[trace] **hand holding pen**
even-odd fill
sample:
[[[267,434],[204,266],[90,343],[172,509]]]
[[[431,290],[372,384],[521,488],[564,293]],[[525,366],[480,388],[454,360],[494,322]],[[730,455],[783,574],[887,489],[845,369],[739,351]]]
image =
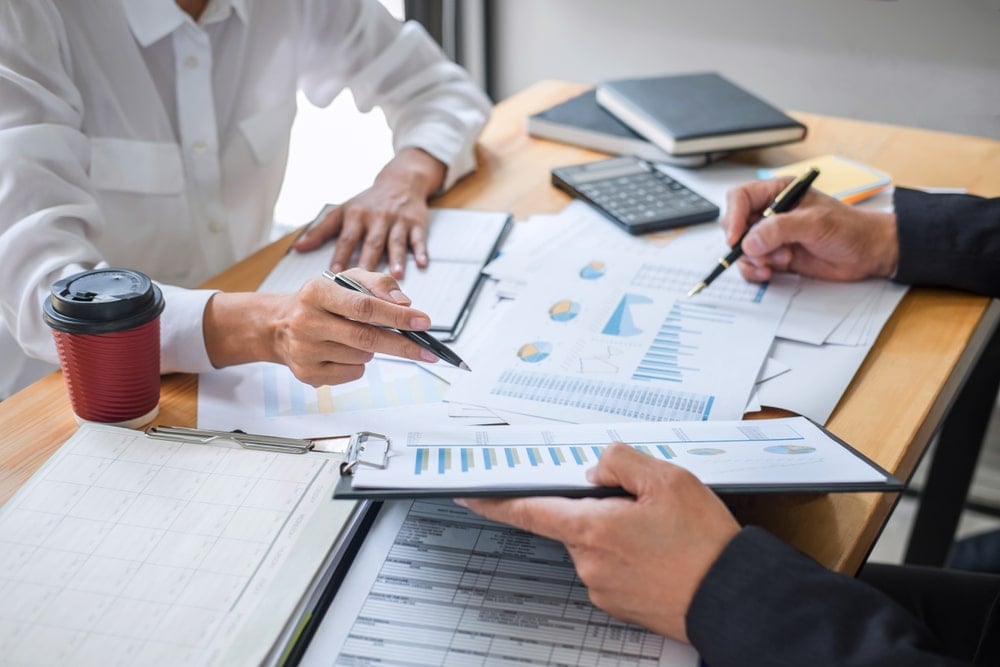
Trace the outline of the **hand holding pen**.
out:
[[[453,351],[430,334],[426,332],[386,327],[381,327],[399,334],[416,343],[422,348],[435,356],[459,368],[468,371],[472,369]],[[360,283],[343,273],[333,273],[329,271],[324,271],[323,276],[338,285],[347,289],[368,295],[373,296],[372,292]]]
[[[818,169],[812,168],[801,176],[795,179],[784,188],[762,214],[761,219],[788,211],[795,207],[819,174]],[[717,264],[707,276],[690,290],[687,296],[692,297],[706,288],[728,268],[743,255],[743,241],[751,228],[748,226],[733,247],[728,255],[719,259]]]

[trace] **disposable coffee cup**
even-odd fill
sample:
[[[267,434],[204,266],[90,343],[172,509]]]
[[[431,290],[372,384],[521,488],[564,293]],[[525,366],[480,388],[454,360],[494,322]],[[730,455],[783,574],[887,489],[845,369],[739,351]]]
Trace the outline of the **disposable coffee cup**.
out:
[[[158,413],[160,390],[160,337],[159,316],[165,306],[162,292],[147,276],[137,271],[119,268],[105,268],[85,271],[55,282],[45,303],[43,317],[53,332],[71,405],[78,420],[118,425],[134,428],[152,421]]]

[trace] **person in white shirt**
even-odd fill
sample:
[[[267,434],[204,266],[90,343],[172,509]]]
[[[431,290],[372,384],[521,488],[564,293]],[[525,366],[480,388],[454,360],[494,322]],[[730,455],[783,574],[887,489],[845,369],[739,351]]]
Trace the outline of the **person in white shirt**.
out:
[[[0,353],[0,398],[24,383],[25,355],[54,364],[58,359],[41,307],[54,281],[85,269],[110,265],[142,270],[162,287],[167,305],[161,319],[161,372],[199,372],[252,360],[286,363],[302,381],[330,385],[358,378],[374,351],[430,361],[432,355],[402,337],[372,325],[421,330],[430,326],[426,314],[411,308],[391,276],[369,273],[386,254],[392,274],[400,278],[408,250],[420,266],[426,265],[427,200],[475,168],[474,144],[491,108],[489,100],[415,22],[401,24],[373,0],[95,0],[87,2],[4,0],[0,5]],[[213,292],[193,288],[267,242],[273,208],[283,179],[298,90],[317,106],[325,106],[348,87],[361,111],[381,106],[392,129],[395,155],[366,190],[317,223],[295,246],[302,251],[339,236],[331,270],[343,270],[356,249],[361,251],[353,276],[373,290],[378,299],[352,293],[318,277],[292,296]]]

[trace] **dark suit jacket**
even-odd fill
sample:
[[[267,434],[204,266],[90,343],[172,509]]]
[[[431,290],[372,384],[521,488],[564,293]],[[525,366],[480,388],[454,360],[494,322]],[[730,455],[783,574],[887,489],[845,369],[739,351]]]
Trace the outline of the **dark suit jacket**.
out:
[[[951,287],[1000,298],[1000,198],[990,199],[958,194],[930,194],[898,187],[893,198],[898,222],[900,256],[895,281],[907,284]]]
[[[964,664],[939,655],[933,640],[917,619],[879,591],[855,579],[833,573],[762,529],[748,526],[733,539],[702,581],[687,615],[687,631],[692,642],[710,667],[782,665],[801,667],[819,667],[829,665],[911,666]],[[899,232],[900,257],[895,280],[904,283],[952,287],[1000,297],[1000,199],[989,200],[965,195],[932,195],[898,187],[894,196]]]

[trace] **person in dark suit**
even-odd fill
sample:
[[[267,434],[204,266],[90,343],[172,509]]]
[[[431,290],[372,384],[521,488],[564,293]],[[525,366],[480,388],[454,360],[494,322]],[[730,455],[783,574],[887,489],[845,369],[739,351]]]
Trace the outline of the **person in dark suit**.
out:
[[[456,501],[478,513],[560,541],[566,545],[593,602],[612,615],[695,646],[710,667],[754,665],[1000,665],[1000,577],[927,568],[867,565],[858,580],[832,572],[759,527],[741,527],[720,499],[688,471],[665,462],[655,462],[628,446],[615,444],[587,474],[594,484],[625,487],[634,498],[570,498],[460,499]],[[748,280],[765,281],[776,271],[791,271],[834,280],[854,280],[881,275],[904,283],[947,286],[1000,297],[1000,201],[964,195],[943,195],[896,188],[893,213],[860,211],[814,190],[794,210],[762,220],[746,236],[740,270]],[[748,183],[729,192],[724,223],[729,243],[734,243],[789,181],[781,179]]]

